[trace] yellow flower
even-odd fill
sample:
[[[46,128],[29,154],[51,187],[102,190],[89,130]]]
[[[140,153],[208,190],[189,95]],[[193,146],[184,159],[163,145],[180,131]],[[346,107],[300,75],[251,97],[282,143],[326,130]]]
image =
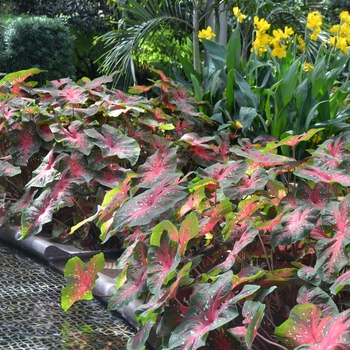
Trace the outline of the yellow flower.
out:
[[[348,46],[349,46],[347,41],[346,38],[342,37],[330,37],[330,39],[329,40],[332,46],[340,49],[342,53],[346,54],[347,52],[348,54]]]
[[[213,33],[212,29],[209,25],[207,28],[208,29],[204,29],[200,31],[199,32],[198,37],[201,42],[202,40],[200,39],[205,39],[209,40],[213,39],[211,38],[217,36],[215,35],[217,34]]]
[[[281,58],[286,57],[287,50],[286,52],[287,46],[285,45],[276,45],[272,51],[272,55],[281,59]]]
[[[349,24],[350,22],[350,15],[348,11],[342,11],[339,16],[339,17],[341,21]]]
[[[311,40],[317,41],[317,36],[321,31],[322,20],[322,16],[319,11],[313,11],[315,12],[310,12],[307,17],[307,23],[306,27],[308,28],[313,29],[313,31],[310,36]]]
[[[259,19],[256,15],[254,18],[254,24],[259,31],[266,31],[270,28],[270,24],[264,19]]]
[[[239,121],[234,121],[234,124],[237,129],[242,129],[243,126],[242,125]]]
[[[302,35],[298,35],[297,38],[299,44],[298,49],[303,52],[305,51],[305,42],[301,36]]]
[[[233,7],[233,13],[234,15],[237,19],[238,23],[242,23],[243,21],[247,16],[241,13],[240,9],[237,7]]]
[[[314,66],[310,63],[306,62],[305,61],[303,65],[303,69],[305,72],[309,72],[314,70]]]

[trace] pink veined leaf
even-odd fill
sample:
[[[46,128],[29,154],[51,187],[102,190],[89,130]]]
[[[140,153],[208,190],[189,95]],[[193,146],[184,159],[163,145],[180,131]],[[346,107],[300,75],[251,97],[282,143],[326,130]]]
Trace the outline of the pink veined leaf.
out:
[[[134,197],[125,203],[116,213],[114,217],[113,230],[115,232],[121,229],[125,226],[130,226],[147,225],[155,219],[159,217],[160,214],[175,206],[177,202],[186,197],[187,193],[183,187],[176,185],[167,185],[166,180],[157,185],[153,186],[151,189],[147,190],[141,194]]]
[[[213,267],[211,271],[219,269],[224,272],[229,270],[235,264],[237,254],[240,252],[248,245],[253,241],[259,232],[251,227],[251,225],[244,221],[240,227],[236,224],[234,231],[230,234],[235,237],[240,237],[235,243],[233,248],[226,258],[225,261]]]
[[[210,213],[206,214],[210,217],[205,221],[205,224],[200,226],[199,233],[202,237],[203,236],[207,233],[211,232],[218,223],[223,220],[226,215],[231,212],[232,212],[232,205],[230,201],[227,198],[222,201],[214,208],[212,209]]]
[[[266,307],[266,305],[259,302],[254,301],[246,300],[243,306],[242,313],[244,318],[243,324],[247,324],[247,329],[245,335],[245,342],[249,350],[252,349],[252,345],[254,340],[256,336],[261,322],[264,315],[264,311]]]
[[[330,289],[331,293],[335,295],[337,294],[342,290],[346,291],[350,290],[350,271],[346,271],[348,272],[343,273],[335,280]]]
[[[128,340],[127,346],[127,350],[143,350],[145,347],[146,341],[148,340],[150,331],[154,325],[154,321],[150,320],[148,320],[136,334],[136,335]]]
[[[307,285],[301,287],[298,292],[297,303],[300,304],[304,304],[311,303],[317,306],[322,312],[322,316],[334,316],[339,314],[338,308],[334,301],[332,300],[331,296],[320,288],[316,286]],[[298,275],[299,277],[299,270]]]
[[[230,148],[231,152],[239,156],[241,156],[245,158],[250,162],[257,165],[267,167],[281,165],[294,160],[291,158],[285,157],[280,155],[269,153],[264,153],[261,151],[255,148],[250,149],[249,151],[245,151],[241,149],[242,148],[238,146],[234,146]]]
[[[306,141],[310,139],[318,132],[324,129],[322,128],[318,128],[320,129],[310,129],[308,132],[301,135],[292,135],[288,136],[282,140],[277,143],[273,143],[269,144],[265,147],[264,152],[270,151],[281,146],[288,146],[295,147],[298,143],[302,141]]]
[[[8,210],[10,214],[18,213],[22,213],[25,208],[30,206],[30,204],[33,200],[38,190],[36,190],[32,188],[26,188],[21,198],[15,202],[11,204]]]
[[[333,350],[344,349],[348,349],[350,342],[350,308],[349,310],[344,311],[338,315],[330,319],[323,329],[321,335],[322,338],[320,342],[310,347],[309,350],[321,350],[328,349]]]
[[[32,187],[44,187],[55,179],[55,175],[59,172],[55,167],[60,160],[66,157],[66,155],[62,154],[55,159],[53,148],[49,152],[45,157],[39,167],[35,170],[34,170],[32,174],[35,175],[26,185],[25,188]]]
[[[327,205],[322,214],[322,225],[325,232],[331,234],[331,238],[327,237],[318,241],[316,247],[316,253],[317,259],[315,268],[322,279],[330,284],[338,277],[338,273],[349,263],[346,247],[350,244],[350,222],[349,218],[350,206],[350,194],[349,196],[344,197],[341,202],[332,202]]]
[[[190,306],[183,321],[172,333],[169,340],[169,348],[176,350],[195,350],[204,345],[209,332],[218,328],[228,323],[234,319],[239,315],[236,304],[240,300],[256,292],[259,287],[251,285],[245,286],[241,292],[233,297],[231,297],[232,293],[232,272],[230,271],[219,276],[215,282],[211,284],[203,284],[192,294]]]
[[[110,76],[102,76],[95,79],[91,81],[86,82],[83,86],[84,89],[96,89],[99,91],[103,84],[105,84],[113,81],[113,75],[108,75]]]
[[[88,129],[84,131],[91,139],[93,144],[97,145],[101,149],[103,157],[106,157],[115,155],[122,159],[126,159],[130,161],[131,165],[133,165],[137,162],[140,152],[140,148],[136,140],[123,134],[117,129],[107,124],[103,124],[101,128],[101,134],[94,129]]]
[[[333,317],[327,316],[322,318],[322,312],[318,309],[316,305],[309,303],[305,304],[297,305],[291,310],[288,320],[283,323],[275,329],[275,334],[280,341],[290,347],[295,348],[301,345],[310,344],[316,344],[320,342],[322,338],[322,332],[329,321]]]
[[[228,198],[235,199],[241,199],[260,190],[264,189],[268,181],[268,175],[264,169],[258,169],[249,177],[245,174],[242,179],[235,185],[231,185],[231,186],[224,189],[224,193]]]
[[[21,168],[19,167],[17,167],[10,163],[6,161],[0,160],[0,177],[11,177],[17,175],[21,173]]]
[[[305,182],[299,182],[297,190],[297,195],[296,200],[299,205],[304,205],[315,206],[322,210],[326,205],[329,201],[329,193],[326,187],[319,183],[315,185],[312,190]]]
[[[305,266],[301,268],[300,268],[297,273],[299,278],[308,283],[314,286],[318,286],[320,285],[322,281],[321,279],[316,272],[315,267]]]
[[[205,192],[205,186],[198,188],[194,193],[189,195],[187,202],[183,205],[181,207],[177,212],[177,218],[181,218],[187,213],[192,210],[196,210],[200,213],[202,213],[204,209],[208,207],[207,202],[208,204],[208,201]]]
[[[50,84],[57,89],[58,89],[64,85],[68,84],[73,82],[72,79],[68,78],[61,78],[63,79],[55,80],[50,81]]]
[[[148,92],[151,88],[152,90],[152,86],[132,86],[131,88],[130,86],[128,93],[131,94],[138,94],[146,92]]]
[[[78,150],[84,154],[89,155],[91,150],[94,146],[89,140],[87,136],[84,131],[85,126],[81,121],[75,120],[69,125],[67,129],[61,125],[55,124],[50,125],[50,129],[54,135],[56,141],[64,143],[67,147]]]
[[[180,140],[185,142],[193,146],[198,145],[204,144],[210,141],[214,141],[214,137],[209,136],[205,137],[200,137],[198,134],[194,133],[188,133],[184,135],[183,135]]]
[[[40,123],[38,124],[37,125],[37,132],[40,137],[45,141],[48,142],[52,141],[54,138],[54,137],[51,131],[48,123]]]
[[[57,204],[63,201],[67,198],[72,195],[73,191],[73,189],[76,185],[77,183],[76,179],[72,178],[68,176],[68,172],[66,169],[61,175],[60,173],[59,179],[52,184],[51,189],[52,193],[51,194],[52,202]]]
[[[26,166],[28,161],[31,156],[38,152],[42,143],[41,139],[38,136],[36,130],[36,125],[32,122],[24,122],[20,129],[14,129],[9,132],[9,138],[11,146],[8,150],[12,157],[14,165],[19,165]]]
[[[131,259],[129,258],[130,263],[128,267],[127,274],[127,282],[116,291],[111,297],[108,304],[108,310],[116,310],[122,307],[127,305],[134,300],[142,293],[145,288],[147,279],[147,247],[143,242],[139,241],[136,245],[133,251]]]
[[[23,239],[36,234],[42,230],[42,226],[46,223],[51,222],[54,206],[51,195],[51,190],[48,188],[36,199],[28,206],[23,209],[21,219],[21,235],[22,233],[21,239]]]
[[[176,148],[172,148],[163,153],[157,151],[151,156],[147,158],[146,162],[138,167],[137,186],[149,188],[150,187],[164,179],[165,176],[169,174],[174,174],[176,170],[177,165]]]
[[[90,170],[89,170],[84,157],[82,154],[77,152],[73,152],[70,156],[71,157],[65,157],[63,166],[65,170],[69,172],[70,177],[74,178],[76,182],[89,182],[93,177],[94,176]]]
[[[216,163],[221,160],[219,155],[215,153],[213,149],[208,145],[203,144],[205,145],[194,145],[188,148],[188,151],[192,159],[197,163],[202,166],[209,166]]]
[[[317,207],[311,207],[303,206],[296,209],[292,212],[284,215],[281,220],[281,223],[272,230],[272,235],[270,241],[271,246],[274,248],[279,245],[284,245],[291,244],[306,238],[311,232],[318,219],[320,211]]]
[[[196,103],[195,99],[189,96],[187,92],[182,86],[178,86],[177,89],[172,90],[172,93],[173,99],[170,101],[175,104],[179,110],[187,115],[198,116],[199,114],[193,106],[197,104]]]
[[[175,241],[179,243],[179,252],[182,256],[186,251],[187,247],[187,245],[191,239],[198,237],[198,222],[197,215],[193,212],[186,216],[186,217],[181,224],[180,228],[178,232],[178,240]]]
[[[305,179],[310,180],[316,183],[323,182],[329,184],[338,183],[344,186],[350,186],[350,176],[347,170],[341,169],[330,169],[324,170],[317,167],[312,166],[308,165],[306,168],[294,171],[294,174],[300,177]]]
[[[168,77],[166,77],[164,73],[160,70],[154,69],[155,68],[150,68],[153,72],[157,73],[161,78],[162,81],[166,83],[170,83],[170,81]]]
[[[56,93],[58,97],[57,100],[65,103],[66,102],[74,104],[82,104],[86,102],[88,98],[86,90],[83,88],[78,86],[66,85],[63,90],[56,90],[55,95]]]
[[[219,181],[221,187],[226,187],[234,183],[237,183],[244,175],[248,167],[248,163],[244,161],[240,160],[241,161],[230,161],[226,164],[217,163],[206,168],[204,170],[200,169],[198,171],[199,176],[203,178],[211,178],[215,180]]]
[[[158,294],[163,284],[170,274],[173,275],[176,268],[181,260],[180,255],[178,251],[179,247],[178,243],[171,240],[169,234],[164,231],[160,239],[160,246],[151,246],[148,250],[148,258],[147,285],[150,292],[154,294]]]
[[[105,266],[104,254],[101,252],[91,258],[89,262],[85,265],[79,257],[74,257],[68,260],[64,272],[64,276],[67,281],[67,286],[62,289],[61,304],[62,307],[65,312],[78,300],[92,300],[92,290],[98,277],[98,272],[102,271]]]
[[[100,106],[96,105],[92,105],[85,108],[77,107],[65,106],[62,110],[63,115],[78,118],[78,117],[82,119],[90,117],[98,113],[100,109]]]
[[[99,171],[95,171],[93,174],[94,180],[100,183],[100,184],[109,188],[114,188],[118,186],[126,177],[126,173],[124,168],[117,166],[113,167],[111,163],[111,166],[105,168]]]

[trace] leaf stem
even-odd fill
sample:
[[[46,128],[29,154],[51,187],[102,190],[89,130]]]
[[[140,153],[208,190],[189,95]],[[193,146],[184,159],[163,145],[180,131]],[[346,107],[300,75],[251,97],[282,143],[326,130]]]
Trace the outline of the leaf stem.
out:
[[[284,350],[288,350],[287,348],[277,343],[275,343],[269,340],[257,332],[258,333],[256,333],[258,337],[269,344],[273,345],[279,348]]]

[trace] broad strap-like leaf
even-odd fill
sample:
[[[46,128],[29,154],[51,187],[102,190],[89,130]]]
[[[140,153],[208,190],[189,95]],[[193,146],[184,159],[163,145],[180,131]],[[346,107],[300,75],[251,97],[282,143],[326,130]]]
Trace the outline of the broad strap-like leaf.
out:
[[[137,174],[138,172],[137,179],[137,186],[149,188],[158,182],[164,179],[166,175],[175,173],[177,165],[176,148],[170,148],[164,153],[158,150],[151,156],[147,158],[146,162],[138,167]]]
[[[54,208],[54,204],[52,200],[52,191],[48,188],[37,198],[33,201],[28,206],[23,209],[21,219],[21,239],[34,235],[38,233],[42,230],[42,226],[46,223],[51,222]]]
[[[137,162],[140,152],[140,148],[136,140],[123,134],[122,132],[115,128],[107,124],[103,124],[101,128],[101,133],[94,129],[86,129],[85,132],[90,138],[92,143],[96,145],[101,149],[103,157],[113,156],[115,155],[122,159],[126,159],[130,161],[131,165],[133,165]]]
[[[134,197],[125,203],[116,213],[114,217],[113,228],[114,231],[118,231],[125,226],[131,226],[144,225],[148,224],[158,217],[161,214],[173,207],[182,199],[187,195],[185,188],[178,185],[168,185],[166,180],[154,186],[150,189]]]
[[[232,184],[236,183],[243,177],[246,172],[249,164],[245,161],[239,160],[241,161],[230,161],[226,164],[217,163],[208,167],[204,169],[199,169],[198,172],[199,176],[203,178],[211,178],[215,180],[219,181],[221,187],[224,188]]]
[[[162,286],[165,281],[169,276],[176,268],[180,262],[181,258],[179,252],[179,244],[171,240],[169,234],[164,231],[161,237],[159,246],[151,246],[148,250],[148,267],[147,276],[148,274],[147,284],[149,291],[154,294],[158,294]]]
[[[310,233],[317,221],[320,211],[318,208],[314,207],[301,206],[290,213],[286,214],[282,217],[281,223],[275,227],[272,231],[272,236],[270,242],[272,247],[274,248],[279,245],[285,245],[294,243],[299,241],[307,237]]]
[[[67,128],[62,125],[58,124],[54,124],[50,125],[50,129],[54,135],[54,137],[57,142],[62,142],[66,147],[74,149],[86,155],[89,155],[91,150],[94,146],[92,142],[90,142],[84,130],[86,127],[81,121],[75,120]]]
[[[311,345],[319,343],[322,338],[322,332],[327,323],[333,317],[329,316],[322,318],[322,312],[316,305],[309,303],[305,304],[297,305],[291,310],[289,319],[275,329],[275,334],[280,341],[291,348],[295,348],[301,345],[309,344]]]
[[[19,165],[26,166],[28,161],[30,157],[39,151],[42,142],[38,135],[37,135],[35,123],[31,122],[25,122],[20,128],[11,130],[9,133],[9,138],[11,146],[8,150],[12,157],[14,165]]]
[[[102,271],[105,266],[104,254],[101,252],[91,258],[89,262],[85,265],[79,257],[74,257],[68,260],[64,272],[64,276],[67,281],[67,286],[62,289],[61,305],[64,311],[66,311],[78,300],[92,300],[92,290],[98,277],[98,272]]]

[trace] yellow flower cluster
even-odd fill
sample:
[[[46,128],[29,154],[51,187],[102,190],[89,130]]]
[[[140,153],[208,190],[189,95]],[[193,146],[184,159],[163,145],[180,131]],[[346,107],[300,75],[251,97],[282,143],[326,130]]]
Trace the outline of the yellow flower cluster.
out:
[[[340,24],[334,25],[330,30],[331,34],[332,33],[336,35],[330,37],[330,42],[332,46],[338,48],[344,53],[348,53],[348,48],[350,44],[350,15],[348,11],[344,11],[339,15],[341,21]]]
[[[312,11],[314,12],[310,12],[307,17],[307,23],[306,27],[313,30],[310,36],[311,40],[312,40],[316,41],[317,39],[318,34],[320,34],[321,30],[322,20],[322,16],[319,11]]]
[[[234,15],[237,19],[238,23],[242,23],[243,21],[247,16],[241,13],[240,9],[237,7],[233,7],[233,13]]]
[[[271,37],[267,32],[271,25],[264,19],[259,19],[256,15],[254,18],[255,31],[256,37],[253,44],[253,50],[260,56],[265,52],[266,52],[270,44],[273,48],[272,51],[272,55],[276,57],[281,58],[286,57],[287,47],[290,36],[294,34],[293,29],[286,26],[283,32],[281,29],[273,30]]]
[[[198,37],[201,42],[202,40],[200,39],[205,39],[209,40],[213,39],[211,38],[217,36],[215,35],[217,34],[213,33],[212,29],[209,25],[207,28],[208,29],[204,29],[200,31],[199,32]]]

